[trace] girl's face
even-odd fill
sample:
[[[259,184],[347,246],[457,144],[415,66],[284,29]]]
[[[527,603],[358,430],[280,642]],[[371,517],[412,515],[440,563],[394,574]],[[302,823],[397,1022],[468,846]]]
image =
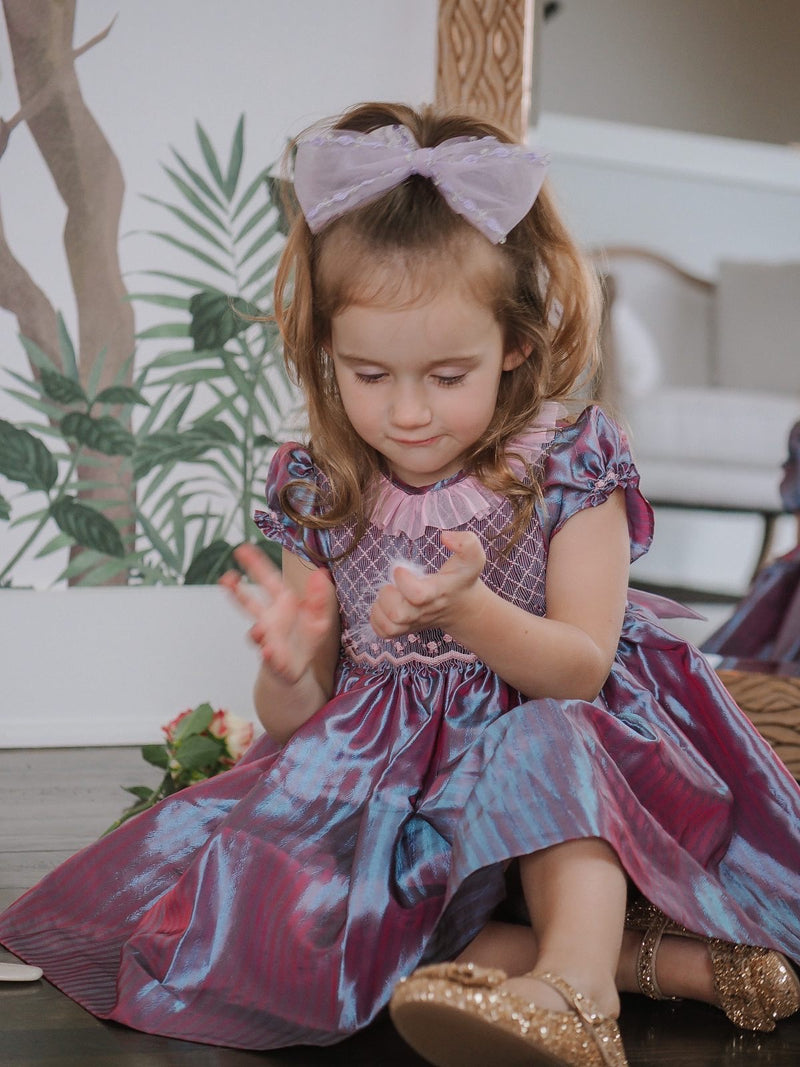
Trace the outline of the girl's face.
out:
[[[502,330],[491,309],[478,301],[465,285],[444,284],[434,296],[410,301],[350,305],[331,318],[330,352],[344,409],[356,433],[385,458],[391,472],[409,485],[425,487],[461,470],[465,454],[484,434],[495,411],[501,373],[517,366],[524,357],[518,353],[504,354]]]

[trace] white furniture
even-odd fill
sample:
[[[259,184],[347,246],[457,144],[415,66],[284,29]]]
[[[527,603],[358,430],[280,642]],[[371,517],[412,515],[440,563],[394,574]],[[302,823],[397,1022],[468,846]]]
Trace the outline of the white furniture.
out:
[[[782,512],[779,488],[790,426],[800,418],[800,263],[720,262],[716,279],[700,279],[659,255],[637,248],[613,247],[594,254],[599,270],[607,279],[607,317],[604,345],[609,368],[604,383],[605,400],[629,430],[633,450],[648,496],[655,506],[759,514],[765,523],[759,565],[767,553],[775,520]]]

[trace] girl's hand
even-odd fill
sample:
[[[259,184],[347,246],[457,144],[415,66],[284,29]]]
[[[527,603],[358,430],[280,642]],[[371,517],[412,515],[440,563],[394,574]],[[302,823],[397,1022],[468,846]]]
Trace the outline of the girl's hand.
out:
[[[222,576],[219,583],[226,587],[254,621],[248,635],[260,649],[263,663],[280,680],[291,685],[297,683],[309,669],[329,633],[331,584],[325,571],[319,568],[311,572],[302,597],[285,584],[278,569],[254,545],[244,544],[235,549],[234,556],[260,592],[255,593],[245,586],[237,572],[231,571]]]
[[[384,638],[400,635],[416,629],[435,628],[447,629],[466,607],[469,596],[481,586],[479,579],[486,562],[485,552],[477,535],[469,532],[443,531],[441,537],[443,545],[453,553],[437,573],[420,578],[400,565],[395,570],[393,583],[382,587],[373,606],[370,619],[372,627],[377,635]]]

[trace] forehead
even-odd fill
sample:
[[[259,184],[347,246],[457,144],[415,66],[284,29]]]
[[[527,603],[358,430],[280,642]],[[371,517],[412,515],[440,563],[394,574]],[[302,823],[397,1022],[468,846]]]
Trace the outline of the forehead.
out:
[[[336,312],[330,319],[329,341],[334,359],[357,363],[367,362],[409,371],[429,370],[432,366],[468,362],[473,365],[499,361],[503,346],[503,332],[492,308],[465,295],[460,285],[443,284],[434,292],[415,299],[400,300],[400,294],[391,302],[353,303]]]
[[[429,301],[442,292],[457,293],[465,299],[494,309],[508,281],[509,269],[502,253],[479,234],[471,232],[459,235],[440,248],[422,249],[373,250],[357,238],[335,236],[324,248],[320,260],[317,283],[322,313],[328,318],[350,306],[400,309]]]

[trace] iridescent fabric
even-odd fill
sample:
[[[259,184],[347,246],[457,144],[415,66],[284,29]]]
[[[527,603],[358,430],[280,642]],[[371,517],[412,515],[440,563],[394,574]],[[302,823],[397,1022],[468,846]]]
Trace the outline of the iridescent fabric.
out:
[[[452,957],[475,935],[504,896],[507,860],[570,839],[596,835],[610,841],[638,888],[672,916],[698,932],[773,946],[800,958],[800,790],[730,699],[699,653],[663,629],[652,614],[631,604],[610,678],[595,701],[526,700],[447,634],[431,630],[393,642],[380,641],[368,630],[368,604],[391,556],[400,555],[433,570],[443,557],[437,529],[405,541],[375,524],[357,551],[331,568],[342,602],[344,641],[334,697],[281,748],[262,737],[236,768],[168,799],[66,862],[0,918],[0,939],[95,1014],[151,1032],[212,1043],[264,1049],[295,1043],[331,1043],[367,1024],[386,1003],[396,982],[422,962]],[[577,511],[600,504],[619,486],[626,494],[633,557],[644,552],[653,526],[626,443],[615,426],[592,408],[573,425],[560,427],[534,458],[545,489],[536,521],[505,560],[489,547],[486,581],[532,612],[545,612],[544,573],[550,541]],[[303,448],[287,446],[275,458],[268,488],[268,510],[259,520],[266,532],[300,555],[344,544],[348,531],[322,536],[303,533],[280,511],[278,492],[291,479],[323,484]],[[483,535],[502,527],[506,514],[500,510],[463,523]],[[427,490],[446,492],[458,477]]]
[[[703,644],[703,651],[723,656],[721,666],[783,675],[800,676],[800,545],[760,570],[745,598],[739,603],[729,619]],[[784,510],[800,515],[800,421],[791,430],[780,490]]]

